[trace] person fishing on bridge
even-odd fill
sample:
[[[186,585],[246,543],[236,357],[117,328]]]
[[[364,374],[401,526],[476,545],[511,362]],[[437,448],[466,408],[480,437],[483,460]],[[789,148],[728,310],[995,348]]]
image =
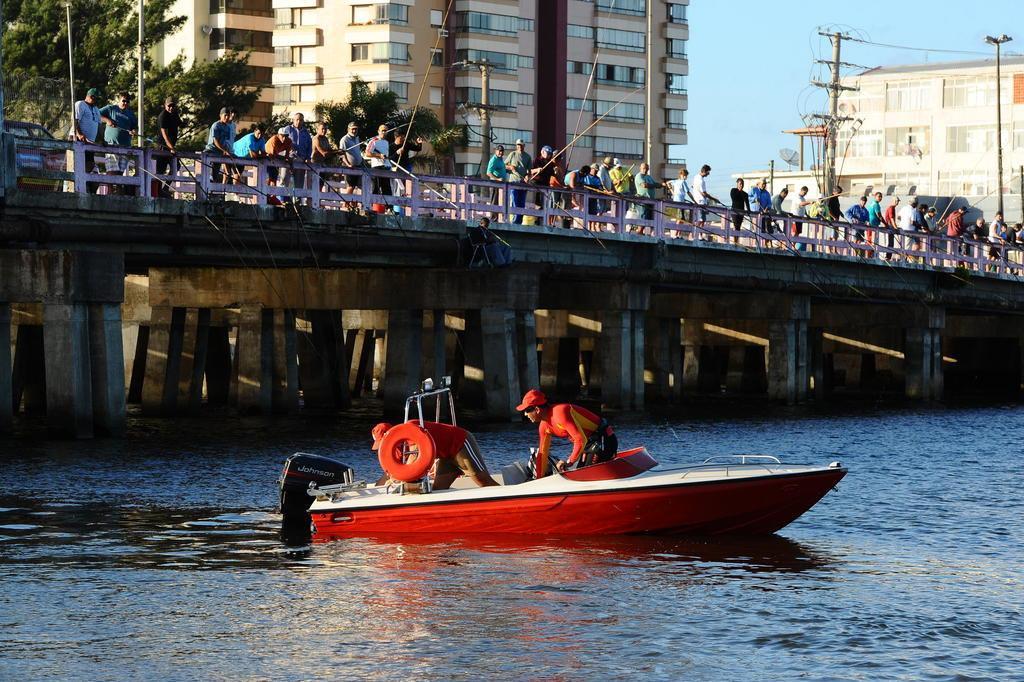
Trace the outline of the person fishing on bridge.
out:
[[[551,474],[550,453],[551,437],[565,438],[572,442],[573,449],[567,461],[557,463],[556,468],[561,472],[574,465],[584,466],[611,460],[617,453],[618,441],[613,429],[607,420],[582,407],[567,403],[551,405],[544,393],[537,389],[530,389],[524,396],[521,403],[516,407],[517,411],[523,412],[530,421],[539,426],[539,444],[533,464],[533,474],[536,479]]]
[[[456,426],[439,422],[425,421],[423,426],[433,439],[435,450],[435,467],[432,489],[437,490],[448,490],[458,477],[464,475],[473,480],[480,487],[500,485],[489,474],[478,443],[471,432]],[[374,426],[371,432],[373,438],[372,451],[378,451],[387,433],[394,425],[387,422],[381,422]],[[391,476],[386,473],[377,481],[377,485],[385,485]],[[414,419],[408,423],[420,423]]]

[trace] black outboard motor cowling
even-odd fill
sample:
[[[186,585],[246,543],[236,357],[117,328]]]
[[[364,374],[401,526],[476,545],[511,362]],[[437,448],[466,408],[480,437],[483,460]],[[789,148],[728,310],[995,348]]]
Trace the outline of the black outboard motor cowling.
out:
[[[353,482],[354,470],[349,466],[326,457],[304,453],[296,453],[286,459],[280,480],[280,506],[283,517],[282,524],[282,536],[289,542],[308,542],[310,535],[310,518],[308,512],[314,498],[307,493],[311,482],[319,486],[325,486]]]

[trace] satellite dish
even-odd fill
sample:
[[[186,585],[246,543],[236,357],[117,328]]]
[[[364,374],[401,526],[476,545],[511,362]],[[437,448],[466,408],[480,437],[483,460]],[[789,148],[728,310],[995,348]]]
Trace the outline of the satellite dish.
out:
[[[788,148],[784,148],[779,151],[780,156],[784,162],[791,166],[796,166],[799,161],[799,155],[797,151]]]

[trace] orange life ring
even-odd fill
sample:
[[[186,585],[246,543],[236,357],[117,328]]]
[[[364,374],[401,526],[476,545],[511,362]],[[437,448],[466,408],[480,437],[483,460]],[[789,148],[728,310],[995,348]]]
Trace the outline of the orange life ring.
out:
[[[428,432],[416,423],[404,423],[393,427],[386,432],[378,451],[379,462],[384,471],[393,479],[404,482],[419,481],[429,470],[435,457],[436,451],[434,440]]]

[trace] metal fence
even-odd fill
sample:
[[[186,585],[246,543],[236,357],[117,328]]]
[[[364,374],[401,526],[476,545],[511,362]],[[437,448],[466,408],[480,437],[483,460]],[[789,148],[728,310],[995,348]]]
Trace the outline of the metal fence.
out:
[[[558,231],[567,235],[584,233],[615,234],[628,238],[782,254],[886,262],[906,267],[964,268],[978,273],[1016,278],[1024,269],[1024,251],[1016,244],[951,238],[941,235],[783,215],[769,215],[733,211],[723,206],[708,206],[515,183],[500,183],[477,178],[416,175],[379,169],[355,169],[276,159],[244,159],[213,154],[169,153],[164,150],[99,146],[59,141],[18,141],[19,185],[40,189],[158,198],[238,201],[257,205],[280,204],[301,205],[322,210],[342,210],[474,221],[485,215],[498,224],[517,224]],[[56,161],[66,164],[65,170],[54,170]]]

